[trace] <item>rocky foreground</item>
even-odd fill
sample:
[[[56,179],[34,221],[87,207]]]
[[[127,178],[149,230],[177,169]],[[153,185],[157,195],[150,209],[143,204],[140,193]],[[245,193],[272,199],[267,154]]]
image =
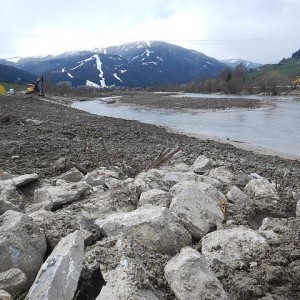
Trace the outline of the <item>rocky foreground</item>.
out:
[[[132,121],[98,117],[50,102],[30,98],[2,97],[0,101],[0,168],[0,298],[7,299],[109,299],[276,299],[296,300],[300,298],[300,161],[260,155],[211,141],[201,141],[191,137],[169,133],[165,129]],[[182,149],[181,156],[149,169],[151,162],[164,146],[172,148],[176,144]]]

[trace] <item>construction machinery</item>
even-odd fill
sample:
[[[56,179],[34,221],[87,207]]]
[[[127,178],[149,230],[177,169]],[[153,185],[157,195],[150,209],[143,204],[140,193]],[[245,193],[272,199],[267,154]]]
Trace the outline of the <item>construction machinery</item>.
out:
[[[44,96],[43,85],[43,75],[42,75],[37,78],[36,82],[30,82],[27,86],[27,90],[26,94],[38,94],[40,96]]]

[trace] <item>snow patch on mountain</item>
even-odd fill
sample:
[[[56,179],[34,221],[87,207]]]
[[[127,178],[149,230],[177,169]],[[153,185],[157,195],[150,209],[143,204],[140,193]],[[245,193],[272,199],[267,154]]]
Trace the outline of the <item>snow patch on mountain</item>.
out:
[[[68,77],[73,78],[75,78],[69,73],[67,73]]]
[[[105,82],[104,73],[102,69],[102,63],[100,59],[99,55],[95,54],[93,56],[96,60],[96,65],[99,72],[100,81],[101,87],[107,87],[106,83]]]
[[[148,50],[147,48],[145,52],[145,53],[148,58],[150,55],[150,53],[154,53],[153,52]]]
[[[14,57],[12,58],[7,58],[6,61],[14,63],[17,63],[21,60],[23,59],[20,57]]]
[[[114,73],[113,76],[118,80],[121,82],[124,82],[116,75],[118,74]]]
[[[234,68],[238,65],[242,63],[246,66],[247,69],[255,69],[261,66],[261,64],[248,61],[240,59],[228,59],[224,60],[221,60],[221,62],[225,63],[227,65],[232,68]]]
[[[78,62],[80,64],[75,67],[70,69],[73,70],[74,70],[82,66],[83,64],[84,66],[84,63],[89,61],[93,59],[95,57],[93,56],[91,57],[86,59],[82,61]]]
[[[89,80],[86,80],[86,86],[98,88],[100,88],[100,85],[97,84]]]

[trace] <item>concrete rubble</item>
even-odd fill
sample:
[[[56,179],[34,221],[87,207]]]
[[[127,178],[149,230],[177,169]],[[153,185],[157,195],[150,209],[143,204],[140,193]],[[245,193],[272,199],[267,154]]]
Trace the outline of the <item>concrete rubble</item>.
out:
[[[204,257],[197,251],[189,247],[181,249],[180,253],[175,256],[169,261],[165,267],[165,276],[169,284],[177,299],[184,300],[194,299],[213,300],[230,300],[218,279],[210,269]]]
[[[40,269],[33,284],[30,289],[26,299],[30,300],[41,299],[53,300],[60,299],[70,300],[74,297],[82,268],[83,258],[84,239],[80,231],[76,231],[71,233],[62,239],[60,241],[47,259],[43,264]]]
[[[271,291],[272,285],[287,272],[291,282],[291,288],[295,288],[294,278],[298,271],[299,249],[293,248],[290,260],[285,263],[286,268],[275,264],[275,251],[286,256],[286,249],[281,244],[290,245],[299,238],[300,202],[296,196],[288,206],[286,217],[282,217],[282,212],[276,217],[276,205],[282,205],[283,197],[273,183],[259,175],[248,175],[201,155],[190,165],[179,160],[171,164],[139,173],[135,178],[127,178],[119,168],[98,168],[86,175],[74,167],[64,172],[59,168],[60,174],[48,180],[40,179],[36,173],[15,176],[0,170],[0,299],[10,299],[18,295],[27,295],[26,299],[93,299],[141,299],[145,300],[174,299],[186,300],[191,299],[251,299],[247,295],[255,295],[256,299],[277,299]],[[267,274],[260,288],[252,278]],[[268,262],[270,254],[273,260]],[[295,190],[294,195],[300,194]]]

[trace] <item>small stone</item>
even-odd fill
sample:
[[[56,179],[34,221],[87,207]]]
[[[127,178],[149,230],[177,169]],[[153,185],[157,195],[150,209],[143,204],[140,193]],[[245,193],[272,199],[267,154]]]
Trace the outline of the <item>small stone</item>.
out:
[[[250,262],[249,265],[250,269],[256,268],[258,265],[258,263],[254,261],[252,262]]]
[[[13,300],[12,296],[7,292],[3,290],[0,290],[0,300]]]
[[[15,155],[11,157],[12,160],[16,160],[21,158],[20,157],[19,155]]]

